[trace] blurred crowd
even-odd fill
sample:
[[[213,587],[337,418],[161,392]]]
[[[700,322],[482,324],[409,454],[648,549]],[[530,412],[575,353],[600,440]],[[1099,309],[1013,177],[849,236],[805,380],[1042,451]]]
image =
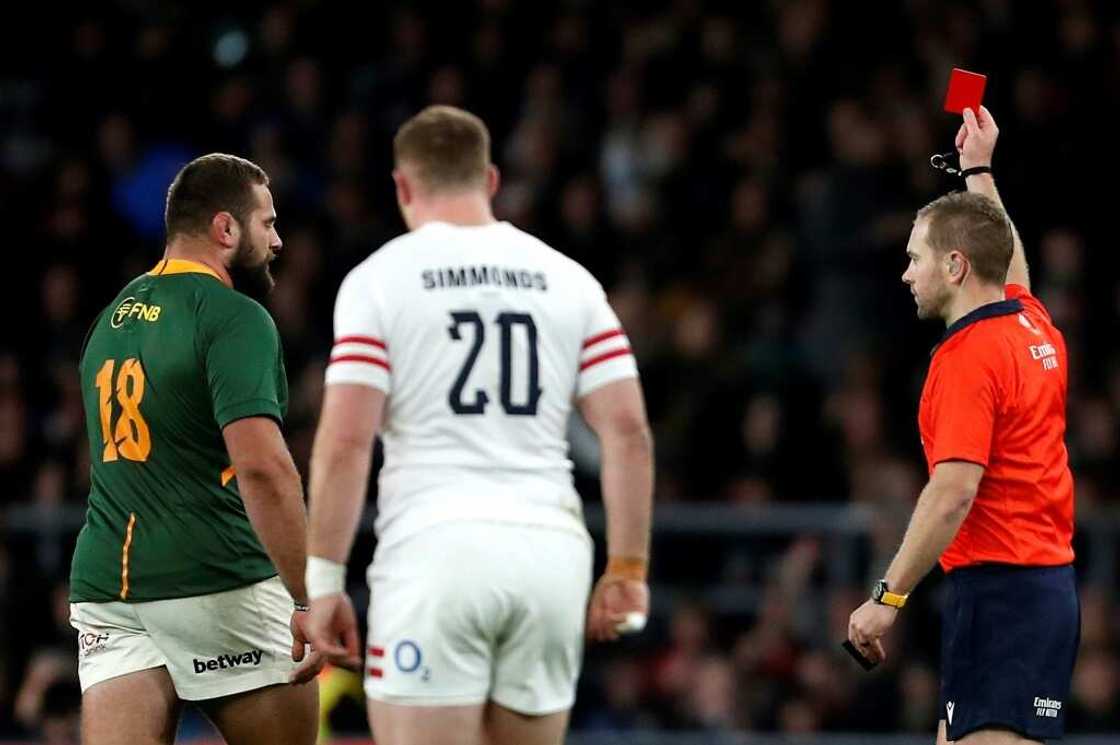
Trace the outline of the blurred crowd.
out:
[[[1115,469],[1120,419],[1120,282],[1114,272],[1111,177],[1120,161],[1115,139],[1120,85],[1120,16],[1113,5],[1086,0],[858,3],[822,0],[606,2],[526,2],[246,3],[211,14],[191,2],[114,2],[26,11],[52,15],[7,28],[0,73],[0,207],[14,274],[4,283],[0,381],[0,737],[34,736],[61,744],[73,736],[75,639],[66,621],[66,580],[71,536],[52,516],[84,505],[90,462],[75,364],[87,326],[126,281],[154,265],[162,252],[162,201],[171,176],[189,158],[214,150],[249,156],[270,173],[284,246],[270,307],[284,341],[292,395],[285,434],[304,474],[320,401],[334,294],[347,270],[402,229],[389,177],[392,132],[428,102],[467,107],[489,123],[503,180],[496,213],[588,266],[605,285],[639,358],[657,445],[659,503],[716,501],[739,506],[815,502],[867,504],[886,526],[869,551],[868,573],[902,527],[925,476],[914,416],[929,352],[942,329],[916,321],[912,299],[900,282],[906,241],[915,209],[961,183],[929,168],[929,155],[950,150],[959,121],[939,106],[953,65],[988,73],[987,103],[1002,130],[994,165],[997,183],[1025,241],[1035,287],[1066,336],[1070,351],[1069,444],[1080,510],[1120,505]],[[820,586],[820,545],[807,536],[759,550],[761,597],[751,614],[723,614],[700,599],[679,602],[642,640],[590,654],[573,725],[584,729],[700,728],[798,732],[841,730],[932,732],[937,718],[937,581],[897,631],[885,671],[864,677],[834,646],[867,588]],[[1071,732],[1120,731],[1119,618],[1112,586],[1086,586],[1084,643],[1068,717]],[[4,522],[16,506],[46,517],[31,531]],[[589,502],[599,498],[590,467],[577,480]],[[656,557],[655,573],[684,559],[671,552]]]

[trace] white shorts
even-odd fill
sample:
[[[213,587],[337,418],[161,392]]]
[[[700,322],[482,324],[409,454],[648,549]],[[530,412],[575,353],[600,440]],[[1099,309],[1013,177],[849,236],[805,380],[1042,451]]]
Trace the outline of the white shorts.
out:
[[[367,574],[371,590],[365,685],[366,696],[385,703],[419,706],[449,706],[478,704],[490,700],[525,715],[541,715],[571,709],[582,657],[585,616],[592,571],[592,545],[589,535],[565,530],[488,522],[455,522],[435,525],[390,546],[379,547]]]
[[[215,594],[136,603],[114,602],[81,602],[71,604],[70,621],[79,634],[79,675],[82,692],[105,680],[151,668],[166,667],[180,699],[195,701],[225,696],[284,682],[296,665],[291,658],[292,637],[289,625],[294,603],[278,576],[248,586]]]

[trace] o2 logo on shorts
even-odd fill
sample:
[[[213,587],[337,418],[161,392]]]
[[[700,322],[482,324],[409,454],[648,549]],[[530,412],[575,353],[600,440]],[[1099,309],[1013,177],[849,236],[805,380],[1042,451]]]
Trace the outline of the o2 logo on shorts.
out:
[[[422,682],[429,682],[431,675],[430,667],[421,667],[423,660],[423,654],[418,644],[410,640],[402,640],[396,644],[393,655],[396,667],[403,673],[411,674],[419,671]]]

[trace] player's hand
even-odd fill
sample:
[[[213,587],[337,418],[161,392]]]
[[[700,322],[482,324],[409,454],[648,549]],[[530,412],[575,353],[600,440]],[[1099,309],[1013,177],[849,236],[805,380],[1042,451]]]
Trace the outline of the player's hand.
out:
[[[851,614],[849,623],[848,638],[860,651],[863,655],[873,662],[880,662],[886,659],[886,653],[881,640],[894,622],[898,614],[898,610],[891,606],[884,605],[868,600]]]
[[[306,633],[307,613],[299,610],[293,612],[290,624],[293,639],[293,643],[291,652],[293,661],[300,663],[289,676],[289,683],[296,684],[304,684],[315,678],[324,666],[325,660],[319,652],[312,647],[310,651],[306,650],[310,640]]]
[[[589,604],[586,631],[588,638],[594,641],[614,641],[620,636],[619,626],[627,621],[628,614],[639,613],[648,617],[649,607],[649,590],[646,582],[610,575],[603,575],[594,587]]]
[[[321,653],[327,662],[356,671],[360,670],[362,665],[358,636],[358,630],[355,612],[349,596],[343,592],[311,600],[304,629],[314,649]]]
[[[960,158],[961,170],[978,166],[990,166],[999,132],[997,125],[987,108],[982,105],[977,113],[967,107],[963,113],[963,121],[956,138],[955,145]]]

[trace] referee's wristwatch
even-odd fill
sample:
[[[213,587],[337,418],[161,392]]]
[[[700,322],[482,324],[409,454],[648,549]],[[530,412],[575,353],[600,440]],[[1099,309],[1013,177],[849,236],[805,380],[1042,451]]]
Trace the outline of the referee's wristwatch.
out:
[[[890,606],[899,609],[903,608],[907,601],[908,595],[894,593],[889,590],[888,585],[885,579],[880,579],[875,584],[872,592],[871,599],[878,604]]]

